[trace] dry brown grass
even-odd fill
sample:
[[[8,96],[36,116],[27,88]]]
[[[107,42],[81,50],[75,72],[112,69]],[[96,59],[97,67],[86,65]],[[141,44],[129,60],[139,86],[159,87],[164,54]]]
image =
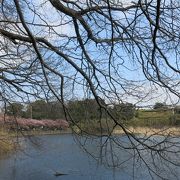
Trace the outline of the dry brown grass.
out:
[[[161,135],[165,136],[169,135],[174,136],[179,136],[180,134],[180,127],[167,127],[159,128],[143,127],[128,127],[128,131],[129,133],[140,134],[149,136],[152,135]],[[116,134],[125,134],[123,130],[119,128],[115,128],[117,129],[114,129],[113,133]]]
[[[8,154],[9,153],[13,151],[15,147],[12,136],[9,134],[5,128],[1,127],[0,130],[0,155]]]

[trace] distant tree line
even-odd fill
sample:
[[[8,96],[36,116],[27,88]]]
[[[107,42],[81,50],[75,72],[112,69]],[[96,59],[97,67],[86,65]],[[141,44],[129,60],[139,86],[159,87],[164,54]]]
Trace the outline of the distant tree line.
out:
[[[66,117],[71,123],[71,125],[76,125],[73,127],[79,127],[83,130],[87,132],[106,132],[110,129],[112,129],[114,125],[108,118],[107,111],[98,105],[95,99],[83,99],[79,100],[71,100],[65,103],[66,107],[68,111],[68,115]],[[6,114],[10,116],[14,116],[19,118],[32,119],[42,120],[49,119],[54,120],[61,119],[65,119],[64,111],[62,106],[60,102],[56,101],[50,101],[48,102],[44,100],[37,100],[28,104],[14,103],[9,104],[6,108]],[[119,123],[123,123],[127,125],[132,125],[130,124],[136,123],[136,120],[141,120],[140,125],[143,121],[141,115],[141,110],[140,112],[136,106],[131,103],[116,103],[107,106],[105,102],[102,100],[101,104],[104,104],[111,114],[116,118]],[[163,113],[167,114],[168,118],[168,123],[171,125],[179,125],[180,123],[179,118],[180,120],[180,110],[179,106],[172,107],[167,105],[163,103],[158,102],[154,104],[153,109],[149,109],[148,112],[156,112]],[[146,113],[145,116],[144,123],[147,124],[149,120],[149,116],[146,117]],[[156,125],[160,121],[157,117],[156,119]],[[162,122],[162,124],[167,123],[165,119]],[[162,115],[162,119],[165,117]],[[168,114],[165,112],[169,112]],[[98,120],[101,119],[101,121]]]
[[[54,101],[50,102],[47,102],[43,100],[37,100],[33,102],[26,105],[25,105],[18,103],[13,103],[7,106],[6,109],[6,114],[8,115],[25,118],[40,119],[61,119],[65,118],[63,109],[62,105],[58,102]],[[107,116],[106,112],[104,109],[100,108],[95,99],[85,99],[83,100],[72,100],[66,103],[66,106],[71,116],[76,123],[84,121],[89,119],[94,120],[96,120],[100,118],[106,118]],[[129,103],[119,103],[121,104],[117,104],[108,107],[112,114],[113,112],[114,116],[116,116],[119,121],[124,120],[128,120],[132,119],[135,115],[135,107],[133,104]],[[101,102],[101,103],[105,105],[105,102]]]
[[[173,110],[175,114],[180,114],[180,106],[176,105],[177,106],[169,106],[164,103],[158,102],[157,101],[153,107],[154,110],[167,110],[172,109]]]
[[[26,105],[18,103],[13,103],[7,106],[6,109],[6,114],[12,116],[20,117],[22,118],[26,118],[39,119],[37,120],[44,119],[59,119],[64,118],[64,115],[62,105],[58,102],[47,102],[43,100],[37,100],[33,102]]]

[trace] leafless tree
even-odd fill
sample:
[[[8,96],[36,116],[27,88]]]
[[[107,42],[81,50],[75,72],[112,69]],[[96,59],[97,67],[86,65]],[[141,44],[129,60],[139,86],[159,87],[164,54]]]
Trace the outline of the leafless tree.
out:
[[[102,150],[106,145],[111,146],[111,141],[119,147],[119,149],[126,149],[133,152],[133,158],[138,158],[148,169],[153,179],[154,175],[165,178],[163,174],[159,173],[156,157],[166,164],[167,162],[175,166],[180,166],[176,158],[172,159],[172,156],[168,156],[168,152],[178,155],[179,151],[179,140],[172,135],[160,132],[157,134],[162,135],[159,141],[153,139],[157,132],[153,134],[142,137],[136,135],[128,129],[124,123],[116,119],[111,112],[108,105],[130,101],[136,103],[151,100],[152,96],[149,96],[155,88],[162,89],[168,94],[175,97],[178,103],[180,96],[180,83],[179,42],[180,32],[179,28],[180,20],[180,4],[178,0],[159,0],[155,1],[139,0],[134,2],[114,0],[61,0],[33,1],[25,0],[21,1],[17,0],[2,0],[0,7],[0,56],[1,60],[0,69],[0,90],[2,101],[26,101],[34,97],[41,98],[48,98],[55,97],[63,104],[65,116],[73,126],[75,122],[68,109],[65,102],[73,98],[94,98],[99,106],[100,110],[106,112],[108,119],[114,125],[108,129],[107,135],[102,133],[98,136],[104,136],[101,146]],[[113,130],[118,127],[126,134],[129,144],[125,144],[112,135]],[[144,158],[143,152],[150,152],[151,160]],[[101,116],[100,115],[99,122],[101,126]]]

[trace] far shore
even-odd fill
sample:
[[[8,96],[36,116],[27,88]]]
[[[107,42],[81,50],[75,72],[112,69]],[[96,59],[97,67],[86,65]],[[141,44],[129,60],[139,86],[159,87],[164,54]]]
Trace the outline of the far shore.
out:
[[[26,136],[31,135],[56,135],[60,134],[58,135],[65,134],[71,134],[72,133],[71,129],[68,129],[64,130],[45,130],[47,131],[41,130],[37,130],[23,131],[19,132],[23,135],[28,135]]]
[[[127,129],[127,133],[131,133],[144,135],[148,136],[157,135],[167,136],[165,135],[175,136],[179,136],[180,134],[180,127],[164,127],[160,128],[148,127],[134,127],[130,126],[125,129]],[[24,131],[20,130],[16,131],[10,131],[8,136],[10,137],[21,136],[27,136],[52,135],[70,134],[74,133],[73,132],[69,127],[68,129],[62,130],[32,130]],[[112,134],[115,135],[125,135],[126,133],[119,127],[114,129]],[[1,134],[1,137],[8,135],[6,134]],[[76,133],[78,134],[81,132],[77,130],[76,129]],[[96,132],[93,133],[96,134]],[[105,132],[104,135],[106,134]],[[92,132],[91,133],[92,135]],[[98,134],[99,136],[99,133]]]
[[[141,134],[144,135],[148,136],[157,135],[168,136],[166,135],[172,136],[176,136],[180,135],[180,127],[164,127],[160,128],[148,127],[127,127],[127,133]],[[115,130],[114,128],[113,134],[117,134],[115,135],[121,134],[125,134],[125,133],[122,129],[118,128],[116,128]]]
[[[69,129],[63,130],[34,130],[22,131],[24,130],[10,131],[9,133],[9,137],[22,136],[34,136],[39,135],[37,136],[42,135],[51,135],[70,134],[72,133],[72,130],[68,128]],[[2,137],[7,135],[1,135],[1,137]]]
[[[72,134],[73,132],[69,127],[68,129],[62,130],[34,130],[24,131],[20,130],[16,131],[8,131],[10,132],[5,131],[1,131],[0,138],[8,141],[5,144],[4,141],[0,141],[0,155],[5,153],[2,152],[9,152],[13,151],[14,146],[13,145],[11,142],[12,142],[13,138],[18,136],[23,137],[34,136],[51,135],[55,135]],[[151,136],[172,136],[170,137],[176,136],[180,136],[180,127],[174,127],[176,126],[168,127],[157,128],[151,127],[134,127],[130,126],[126,128],[127,130],[127,132],[126,133],[119,127],[114,129],[112,135],[124,135],[127,133],[130,134],[132,133],[136,135]],[[76,134],[80,134],[80,131],[76,130]],[[99,136],[99,134],[95,132],[94,133],[90,133]],[[109,135],[106,133],[102,134],[105,135]]]
[[[179,136],[180,134],[180,127],[164,127],[160,128],[148,127],[127,127],[127,133],[131,133],[144,135],[149,136],[158,135],[165,136],[169,135],[170,136]],[[67,134],[71,134],[74,132],[69,128],[65,130],[55,130],[57,131],[51,130],[44,131],[42,130],[35,130],[27,131],[19,132],[19,134],[21,133],[23,135],[56,135]],[[115,128],[112,134],[115,135],[125,135],[126,133],[120,128]],[[77,134],[79,133],[77,132],[76,132]],[[96,134],[96,133],[97,132],[93,133]]]

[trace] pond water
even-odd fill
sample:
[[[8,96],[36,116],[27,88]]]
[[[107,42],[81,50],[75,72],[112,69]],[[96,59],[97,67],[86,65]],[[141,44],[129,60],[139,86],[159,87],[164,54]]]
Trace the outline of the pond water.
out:
[[[6,157],[0,159],[0,180],[67,180],[125,180],[138,179],[147,180],[151,179],[147,169],[143,165],[139,165],[137,160],[124,162],[130,157],[129,152],[118,149],[114,151],[119,151],[119,158],[123,164],[118,166],[118,168],[113,168],[109,167],[111,164],[110,159],[117,163],[117,159],[113,158],[107,148],[104,154],[102,151],[105,151],[99,148],[99,141],[86,140],[88,141],[86,146],[88,151],[90,154],[84,151],[83,146],[78,144],[73,135],[69,134],[65,134],[63,135],[52,135],[34,136],[31,140],[27,139],[22,139],[22,144],[23,150],[17,152]],[[56,172],[67,174],[62,176],[55,176]],[[98,157],[100,152],[103,157],[101,160]],[[83,138],[83,142],[85,146],[85,140]],[[134,171],[135,176],[132,176]],[[122,136],[121,139],[126,138]],[[137,162],[137,166],[135,165]],[[135,169],[132,167],[136,167]],[[94,157],[90,156],[93,155]]]

